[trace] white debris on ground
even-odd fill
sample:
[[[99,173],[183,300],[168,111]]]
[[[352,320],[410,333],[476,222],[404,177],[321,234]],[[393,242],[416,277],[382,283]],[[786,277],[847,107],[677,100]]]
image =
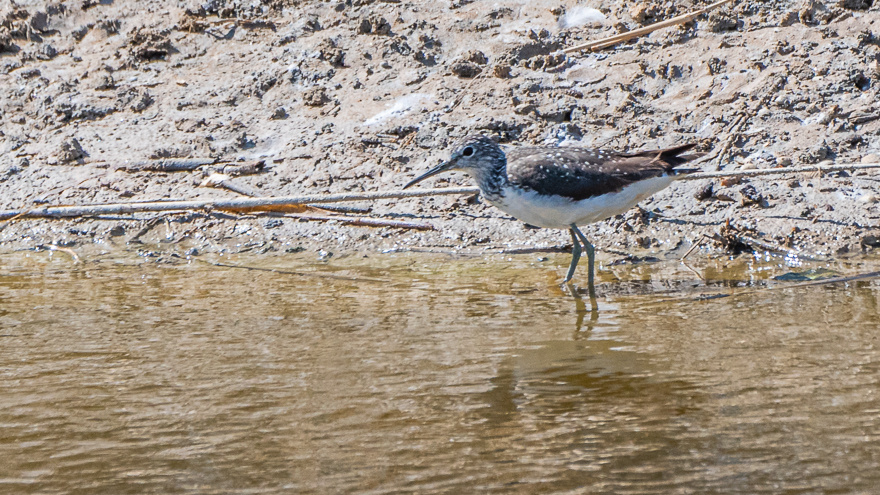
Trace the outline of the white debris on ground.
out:
[[[588,25],[603,25],[607,20],[607,16],[600,11],[594,8],[578,5],[567,11],[558,21],[558,28],[565,29]]]

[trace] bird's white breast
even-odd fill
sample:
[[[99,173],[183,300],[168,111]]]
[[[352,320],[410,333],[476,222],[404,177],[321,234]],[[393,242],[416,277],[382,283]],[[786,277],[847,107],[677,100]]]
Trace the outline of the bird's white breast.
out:
[[[600,221],[625,212],[643,200],[666,187],[675,179],[667,175],[638,181],[625,187],[619,191],[601,195],[578,201],[574,201],[565,197],[539,194],[533,191],[509,187],[504,189],[504,197],[488,199],[490,203],[507,213],[526,223],[537,227],[566,229],[573,225],[584,225]]]

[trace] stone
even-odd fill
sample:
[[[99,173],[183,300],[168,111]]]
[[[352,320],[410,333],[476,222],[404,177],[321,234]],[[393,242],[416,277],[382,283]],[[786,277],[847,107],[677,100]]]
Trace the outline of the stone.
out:
[[[329,98],[327,97],[325,89],[321,87],[316,87],[308,90],[303,93],[303,99],[305,104],[309,106],[322,106],[326,103],[329,102]]]
[[[460,61],[453,64],[450,69],[454,75],[464,78],[472,78],[476,76],[480,73],[482,69],[477,65],[475,63],[463,61]]]
[[[76,161],[86,156],[86,154],[78,140],[75,137],[62,143],[56,158],[58,164],[64,164]]]

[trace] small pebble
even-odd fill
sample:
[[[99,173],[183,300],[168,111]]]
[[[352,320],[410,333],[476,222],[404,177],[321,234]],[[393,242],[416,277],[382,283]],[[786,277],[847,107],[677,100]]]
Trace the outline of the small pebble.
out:
[[[493,68],[493,75],[498,78],[502,78],[503,79],[511,77],[511,67],[508,65],[495,65]]]
[[[859,197],[859,201],[863,203],[869,203],[867,204],[875,203],[879,200],[878,199],[874,194],[869,193]]]
[[[765,199],[757,190],[753,185],[747,185],[740,190],[741,197],[741,205],[744,206],[753,205],[751,204],[761,205],[764,203]]]
[[[873,248],[880,247],[880,237],[873,235],[866,235],[860,240],[860,244],[864,247],[868,247]]]
[[[275,109],[273,113],[270,117],[270,119],[275,120],[283,120],[287,118],[288,114],[285,108],[280,106]]]
[[[17,164],[14,164],[10,165],[0,172],[0,175],[4,175],[11,176],[17,174],[21,171],[23,167]]]
[[[476,77],[480,73],[482,69],[476,64],[471,62],[465,61],[458,61],[450,67],[451,72],[457,76],[464,78],[471,78]]]
[[[712,198],[714,194],[714,183],[709,183],[694,194],[695,199],[701,201]]]
[[[271,229],[280,227],[283,225],[283,221],[281,219],[273,218],[275,219],[270,219],[266,221],[264,225],[266,229]]]

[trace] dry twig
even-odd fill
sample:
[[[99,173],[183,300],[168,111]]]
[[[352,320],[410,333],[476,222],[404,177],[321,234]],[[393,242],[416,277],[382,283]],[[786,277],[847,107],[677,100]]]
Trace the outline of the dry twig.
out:
[[[254,190],[247,186],[233,182],[228,175],[221,173],[212,173],[198,185],[201,187],[206,187],[223,188],[241,195],[249,197],[255,197],[259,195]]]
[[[699,10],[663,21],[641,28],[569,48],[562,50],[563,53],[571,53],[581,51],[596,51],[610,47],[622,42],[644,35],[663,28],[686,23],[703,14],[731,1],[732,0],[721,0],[717,2]]]
[[[390,191],[366,193],[344,193],[340,194],[282,197],[241,198],[217,200],[161,201],[130,203],[121,203],[75,206],[38,207],[27,210],[14,210],[0,211],[0,220],[8,220],[14,218],[59,218],[136,213],[138,212],[216,209],[234,212],[267,211],[278,211],[291,206],[352,201],[366,201],[386,199],[408,198],[443,195],[453,195],[474,194],[480,191],[474,187],[462,187],[400,191]]]
[[[80,259],[76,252],[71,249],[58,246],[54,244],[40,244],[36,246],[36,249],[41,250],[45,250],[63,252],[71,256],[75,264],[80,262]]]
[[[704,233],[679,260],[684,261],[690,254],[704,244],[704,243],[708,237]]]
[[[234,212],[273,211],[288,211],[301,212],[306,205],[355,201],[366,201],[446,195],[470,195],[479,193],[479,188],[475,187],[446,188],[384,191],[379,192],[281,197],[253,197],[217,200],[161,201],[104,204],[77,206],[36,207],[29,209],[0,211],[0,222],[24,218],[58,218],[137,213],[141,212],[216,209]],[[699,173],[683,176],[680,180],[694,180],[730,177],[749,177],[810,172],[818,172],[848,171],[880,168],[880,163],[846,164],[825,166],[815,165],[810,166]]]
[[[880,163],[870,163],[866,164],[846,164],[822,166],[820,165],[814,165],[799,167],[784,167],[765,169],[759,169],[716,172],[700,172],[681,177],[681,180],[693,180],[734,177],[752,177],[770,175],[778,175],[813,172],[826,173],[837,171],[848,171],[880,168]]]
[[[208,158],[200,159],[166,159],[139,161],[120,165],[115,167],[116,170],[121,170],[130,172],[141,171],[173,172],[180,171],[190,171],[205,165],[213,164],[216,160]]]

